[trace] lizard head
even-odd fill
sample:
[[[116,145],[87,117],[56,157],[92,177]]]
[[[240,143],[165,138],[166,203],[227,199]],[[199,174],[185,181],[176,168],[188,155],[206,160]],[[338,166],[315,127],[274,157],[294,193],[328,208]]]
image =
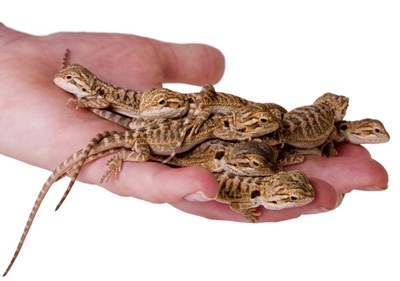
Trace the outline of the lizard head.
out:
[[[278,151],[271,146],[262,142],[250,141],[248,142],[241,142],[236,145],[231,154],[227,157],[226,164],[228,169],[235,173],[242,173],[243,175],[254,176],[263,176],[277,172],[277,163]]]
[[[341,121],[338,127],[340,131],[350,143],[357,144],[372,144],[383,143],[389,141],[390,137],[383,124],[379,120],[366,118],[358,121]]]
[[[337,95],[332,93],[325,93],[314,102],[314,105],[320,105],[318,104],[324,103],[328,104],[333,110],[335,114],[335,121],[338,121],[343,120],[347,110],[349,102],[349,98],[346,97],[341,95]]]
[[[248,106],[246,107],[242,107],[235,111],[233,115],[233,120],[232,129],[239,132],[245,136],[250,137],[248,138],[262,136],[273,132],[280,128],[280,122],[275,118],[273,114],[266,110],[257,108],[257,107]]]
[[[189,101],[185,95],[165,88],[154,88],[146,90],[142,95],[141,100],[139,107],[139,111],[141,116],[145,118],[148,117],[154,117],[155,113],[160,118],[175,118],[183,116],[187,111],[189,107]]]
[[[259,197],[259,201],[266,209],[275,210],[306,205],[314,200],[315,194],[312,186],[306,176],[301,171],[295,170],[296,171],[280,172],[275,174],[270,177],[271,182],[269,182],[268,187],[260,190]]]
[[[53,80],[55,84],[64,90],[75,95],[78,99],[79,98],[93,94],[91,88],[97,78],[94,74],[84,67],[78,64],[72,64],[67,66],[55,75]]]

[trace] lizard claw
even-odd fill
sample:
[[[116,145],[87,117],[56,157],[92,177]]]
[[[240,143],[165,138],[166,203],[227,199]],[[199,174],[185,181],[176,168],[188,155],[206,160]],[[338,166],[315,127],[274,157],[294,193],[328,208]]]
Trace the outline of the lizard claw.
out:
[[[123,162],[119,157],[114,157],[108,161],[107,165],[107,169],[105,173],[102,176],[100,180],[100,183],[106,183],[114,173],[114,177],[117,178],[117,177],[121,171]]]

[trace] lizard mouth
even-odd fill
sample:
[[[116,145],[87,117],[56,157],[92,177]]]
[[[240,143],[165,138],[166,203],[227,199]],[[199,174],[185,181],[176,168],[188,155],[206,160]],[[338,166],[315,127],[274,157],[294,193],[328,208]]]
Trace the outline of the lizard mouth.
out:
[[[238,132],[248,134],[254,134],[258,136],[265,135],[271,133],[275,131],[279,128],[279,123],[275,122],[273,122],[266,126],[259,126],[259,124],[258,123],[240,128],[237,129]]]

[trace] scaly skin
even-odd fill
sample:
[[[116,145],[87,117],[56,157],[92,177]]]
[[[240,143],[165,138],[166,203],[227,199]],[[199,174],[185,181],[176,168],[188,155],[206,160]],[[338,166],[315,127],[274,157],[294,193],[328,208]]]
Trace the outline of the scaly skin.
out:
[[[54,76],[54,82],[55,84],[66,91],[75,95],[78,99],[70,99],[67,103],[73,104],[77,107],[82,107],[102,109],[111,109],[116,112],[133,117],[139,117],[139,105],[142,93],[134,90],[128,90],[113,86],[99,79],[90,71],[86,68],[78,64],[72,64],[67,66]]]
[[[282,116],[287,111],[282,107],[276,104],[270,103],[258,103],[250,101],[228,93],[216,92],[214,88],[211,84],[208,84],[203,86],[199,93],[190,95],[193,100],[193,105],[190,106],[191,110],[188,115],[188,121],[191,124],[186,124],[185,128],[191,128],[190,134],[195,134],[199,129],[205,120],[212,114],[230,114],[241,107],[253,107],[267,111],[269,111],[277,120],[281,120]]]
[[[204,167],[214,173],[224,171],[243,176],[263,176],[270,175],[277,172],[281,166],[277,163],[278,151],[276,148],[264,143],[252,141],[238,142],[228,142],[215,139],[202,143],[193,149],[175,156],[167,163],[176,166],[189,166],[198,165]],[[152,157],[152,160],[164,162],[163,156],[156,159]]]
[[[140,117],[145,118],[176,118],[183,117],[189,110],[189,100],[190,100],[188,95],[179,93],[165,88],[152,88],[143,92],[139,106],[139,111]]]
[[[337,151],[334,147],[334,144],[342,142],[348,142],[354,144],[375,144],[388,142],[390,139],[390,135],[386,130],[383,124],[379,120],[367,118],[362,120],[352,121],[346,121],[342,120],[335,123],[334,129],[331,134],[328,138],[326,142],[320,147],[321,154],[329,157],[333,157],[337,155]]]
[[[316,100],[313,105],[299,107],[288,112],[284,115],[282,123],[282,130],[283,142],[297,148],[314,148],[324,143],[330,135],[334,127],[334,123],[342,120],[345,114],[348,104],[348,98],[336,95],[330,93],[326,93]]]
[[[68,100],[68,104],[74,104],[77,108],[82,107],[93,109],[108,109],[126,116],[137,118],[174,118],[183,116],[188,111],[189,107],[188,98],[184,95],[165,88],[149,89],[142,93],[138,91],[115,87],[108,83],[102,81],[86,68],[78,64],[73,64],[63,68],[60,72],[55,75],[54,80],[55,84],[64,90],[76,96],[75,100],[72,98]]]
[[[215,174],[218,182],[219,190],[218,197],[214,200],[225,203],[228,203],[233,210],[239,212],[248,219],[254,222],[258,221],[261,212],[257,212],[257,207],[261,205],[266,209],[277,210],[287,208],[302,206],[307,204],[313,201],[315,195],[312,186],[305,175],[300,171],[292,171],[288,172],[281,172],[265,177],[252,177],[235,175],[226,172]]]

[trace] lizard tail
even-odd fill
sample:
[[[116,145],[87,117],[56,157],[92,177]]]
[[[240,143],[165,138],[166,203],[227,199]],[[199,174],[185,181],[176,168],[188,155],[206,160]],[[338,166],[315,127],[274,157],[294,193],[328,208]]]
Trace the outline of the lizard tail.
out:
[[[111,135],[117,133],[114,131],[107,131],[99,134],[91,140],[89,144],[83,149],[79,155],[79,161],[74,166],[71,174],[70,175],[71,179],[69,184],[60,201],[57,205],[55,209],[56,212],[61,206],[65,200],[72,188],[84,164],[88,162],[88,158],[90,154],[95,147],[98,143],[98,142],[107,137]],[[91,158],[90,162],[91,161],[100,157],[99,155],[97,158]],[[104,153],[103,155],[107,154],[108,153]]]
[[[43,186],[39,194],[31,211],[27,221],[23,232],[13,256],[8,266],[3,275],[6,276],[12,267],[20,252],[31,227],[34,219],[46,195],[53,183],[54,183],[66,175],[66,173],[70,170],[71,166],[78,166],[77,170],[80,169],[86,159],[89,152],[88,147],[93,147],[95,143],[105,135],[111,134],[113,132],[106,132],[95,137],[85,149],[81,149],[66,160],[57,167],[49,177]],[[73,178],[70,184],[71,188],[75,179]]]

